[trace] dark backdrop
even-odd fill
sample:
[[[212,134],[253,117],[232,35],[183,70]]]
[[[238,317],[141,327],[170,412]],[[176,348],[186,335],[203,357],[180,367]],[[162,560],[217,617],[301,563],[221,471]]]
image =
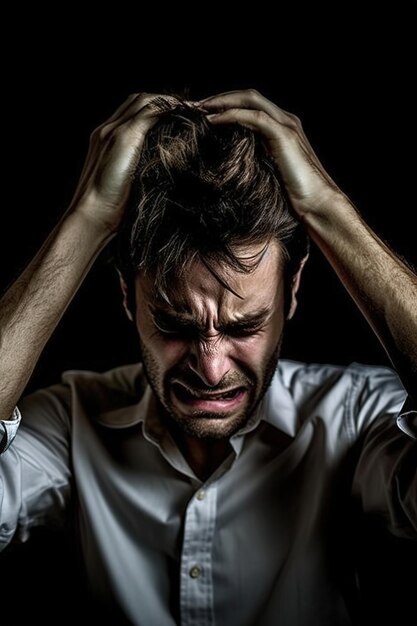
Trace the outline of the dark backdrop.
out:
[[[195,98],[230,89],[254,87],[284,108],[295,113],[302,119],[306,133],[328,171],[378,233],[412,263],[417,263],[417,250],[414,224],[415,208],[414,194],[415,158],[412,139],[415,135],[414,104],[410,77],[411,61],[383,48],[363,56],[336,59],[334,69],[317,52],[298,65],[279,58],[274,65],[269,55],[267,67],[254,63],[243,67],[227,58],[206,60],[191,70],[186,57],[151,67],[138,63],[134,73],[130,63],[128,77],[98,53],[84,58],[56,59],[50,54],[27,59],[16,90],[11,89],[7,98],[9,135],[3,145],[7,161],[7,175],[4,182],[8,200],[2,211],[0,238],[1,263],[0,284],[4,288],[35,252],[70,201],[84,160],[91,131],[109,116],[125,97],[133,91],[187,90]],[[62,369],[78,367],[105,368],[137,358],[135,334],[122,312],[116,273],[101,257],[88,276],[44,353],[30,387],[46,384],[57,379]],[[314,247],[306,269],[296,318],[288,327],[284,355],[310,361],[388,363],[384,352],[327,264]],[[25,90],[26,76],[32,88]]]
[[[337,18],[332,26],[312,27],[308,37],[300,32],[296,20],[288,23],[284,42],[282,25],[269,24],[272,33],[249,19],[235,40],[234,24],[222,28],[221,19],[206,24],[209,34],[202,38],[198,28],[170,29],[169,16],[151,41],[143,42],[143,25],[137,23],[137,33],[84,27],[81,47],[78,29],[72,28],[64,35],[64,14],[60,26],[45,34],[34,29],[30,37],[15,40],[8,52],[3,77],[5,113],[2,139],[4,176],[0,236],[0,288],[5,288],[37,250],[70,201],[86,154],[89,135],[133,91],[188,90],[191,99],[226,90],[253,87],[302,119],[306,133],[328,171],[378,233],[412,264],[417,264],[415,220],[415,147],[414,52],[406,17],[386,11],[363,24],[361,15],[343,32],[340,27],[345,18]],[[62,370],[70,368],[106,369],[138,358],[136,335],[122,310],[116,275],[103,256],[97,261],[44,352],[27,390],[58,381]],[[283,355],[289,358],[343,364],[354,360],[366,363],[389,364],[384,351],[318,251],[313,247],[300,295],[297,316],[288,326]],[[0,623],[34,623],[38,614],[56,624],[57,611],[61,623],[67,611],[78,614],[77,573],[71,568],[70,550],[55,542],[46,551],[43,537],[35,546],[12,555],[7,552],[0,560],[0,582],[11,600]],[[397,577],[392,576],[382,587],[389,594]],[[371,585],[371,595],[381,598],[381,586]],[[390,563],[397,567],[397,548],[394,543]],[[72,594],[61,596],[58,591],[69,584]],[[18,593],[14,595],[10,582],[19,580]],[[54,604],[64,601],[64,614]],[[376,561],[378,569],[385,562],[383,557]],[[125,14],[124,25],[133,17]],[[16,612],[25,615],[17,622]],[[30,15],[25,25],[30,29]],[[45,594],[45,583],[51,591]]]

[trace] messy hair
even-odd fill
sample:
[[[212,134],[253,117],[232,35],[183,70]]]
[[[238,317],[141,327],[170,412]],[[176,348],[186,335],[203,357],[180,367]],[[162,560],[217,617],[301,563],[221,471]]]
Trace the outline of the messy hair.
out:
[[[259,135],[236,124],[212,126],[202,110],[179,99],[170,97],[158,99],[158,122],[147,134],[135,174],[125,219],[117,240],[116,263],[127,284],[131,285],[135,275],[140,271],[151,275],[157,292],[169,302],[169,285],[173,279],[181,278],[193,261],[200,260],[227,289],[217,269],[225,266],[240,272],[252,272],[259,262],[262,254],[250,258],[239,253],[242,244],[268,243],[274,238],[279,244],[285,260],[287,275],[295,273],[308,248],[307,236],[293,213],[275,168]]]

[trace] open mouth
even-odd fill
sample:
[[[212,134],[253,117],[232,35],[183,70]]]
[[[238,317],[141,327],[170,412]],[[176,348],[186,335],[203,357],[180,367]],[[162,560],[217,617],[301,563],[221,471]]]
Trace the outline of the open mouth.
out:
[[[240,403],[245,395],[246,391],[245,387],[237,387],[227,390],[223,390],[216,392],[211,392],[192,389],[179,382],[174,382],[172,387],[176,397],[181,403],[196,408],[204,409],[212,411],[229,409]]]

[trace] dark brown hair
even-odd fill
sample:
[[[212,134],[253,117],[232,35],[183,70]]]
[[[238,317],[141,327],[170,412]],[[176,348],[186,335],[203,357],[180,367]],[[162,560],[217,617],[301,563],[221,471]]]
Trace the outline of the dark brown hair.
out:
[[[151,274],[157,290],[169,301],[167,287],[173,277],[181,277],[191,262],[199,258],[221,282],[216,269],[225,264],[237,271],[249,272],[256,267],[259,258],[241,258],[237,253],[236,244],[266,243],[273,238],[278,241],[285,256],[287,273],[294,274],[308,249],[308,238],[292,211],[274,166],[259,135],[236,124],[213,126],[207,119],[205,113],[193,105],[171,98],[158,101],[160,120],[147,134],[135,175],[125,220],[117,240],[116,264],[129,285],[137,272],[142,271]]]

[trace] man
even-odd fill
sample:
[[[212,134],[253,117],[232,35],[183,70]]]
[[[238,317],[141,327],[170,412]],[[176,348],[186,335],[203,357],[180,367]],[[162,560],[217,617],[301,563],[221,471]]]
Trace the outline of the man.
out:
[[[351,547],[355,545],[356,515],[376,517],[396,538],[416,539],[415,400],[417,369],[417,280],[411,270],[371,231],[319,163],[297,119],[253,91],[227,93],[192,104],[145,94],[133,94],[92,137],[89,154],[71,206],[34,260],[5,295],[1,304],[1,380],[2,458],[1,540],[5,546],[12,540],[25,540],[35,526],[63,525],[73,509],[90,589],[113,613],[109,623],[207,625],[330,625],[354,623],[355,566]],[[104,373],[66,372],[62,383],[23,398],[24,389],[43,348],[99,252],[113,238],[117,243],[117,260],[126,311],[137,327],[143,362]],[[319,246],[387,350],[397,374],[387,368],[312,366],[278,360],[285,323],[296,311],[296,297],[308,251],[305,231]]]

